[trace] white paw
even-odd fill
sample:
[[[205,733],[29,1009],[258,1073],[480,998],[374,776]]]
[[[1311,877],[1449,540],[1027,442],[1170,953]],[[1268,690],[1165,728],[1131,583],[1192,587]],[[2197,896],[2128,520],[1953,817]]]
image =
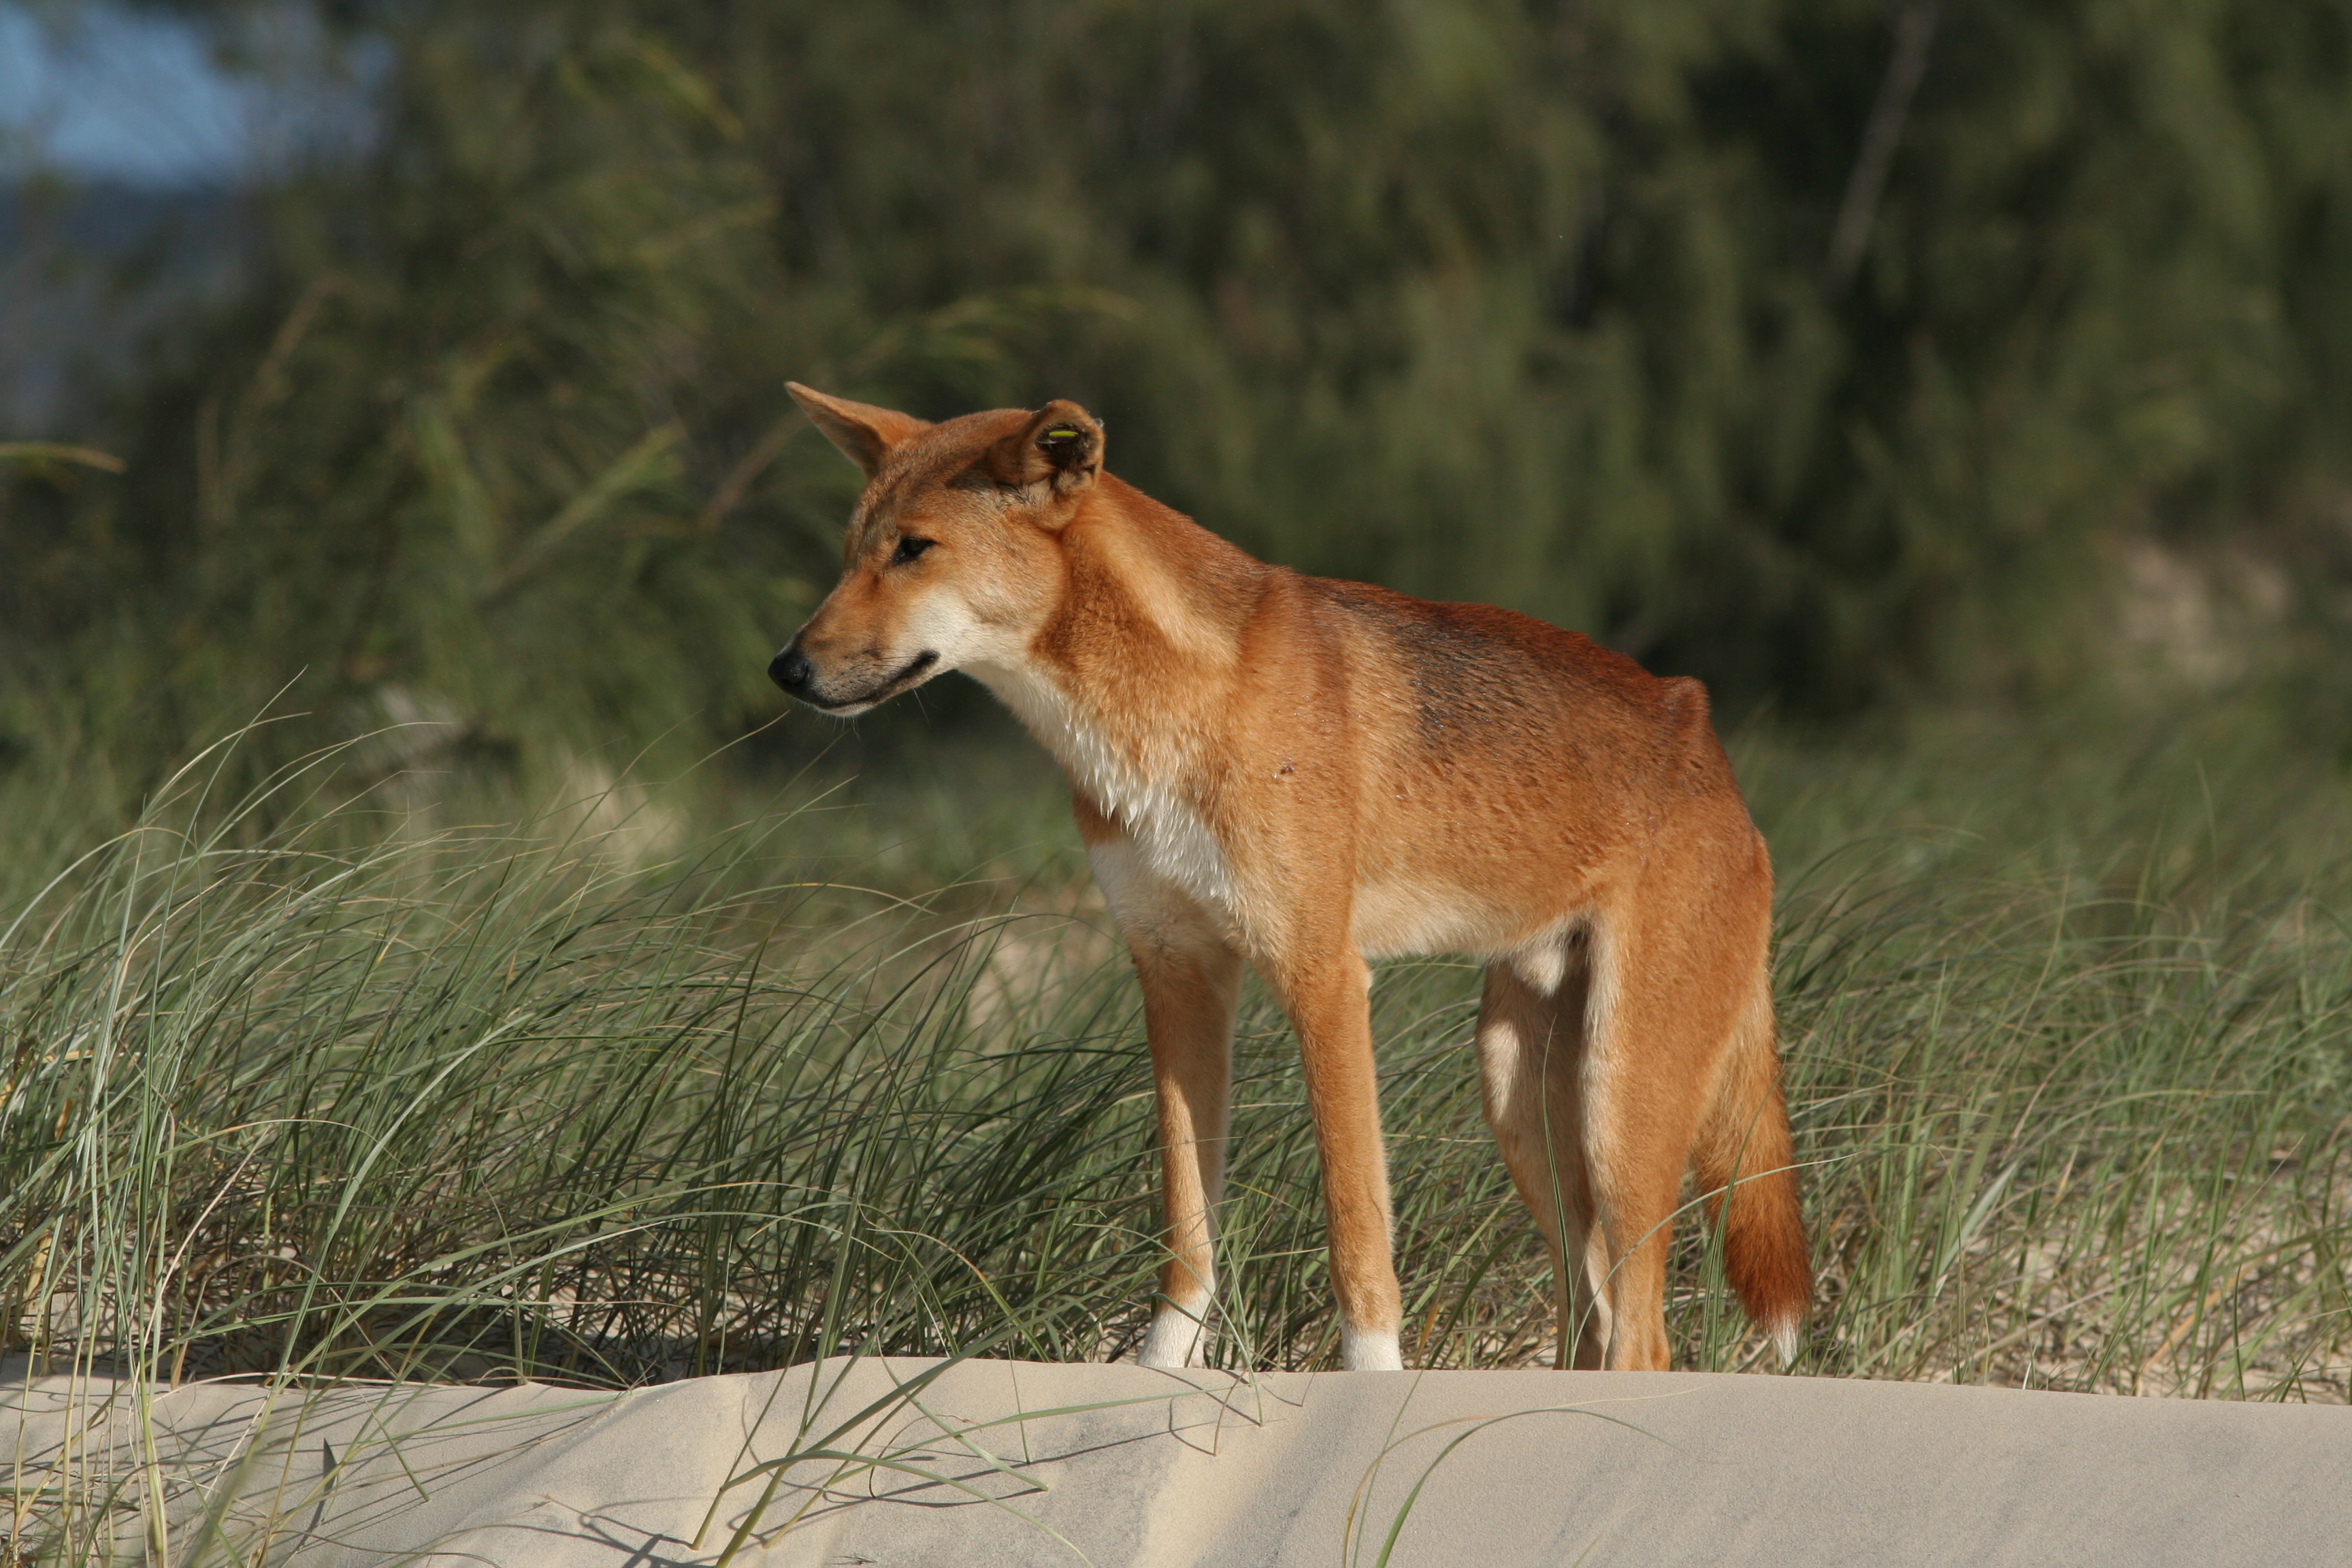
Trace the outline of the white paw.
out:
[[[1190,1311],[1162,1303],[1156,1311],[1137,1356],[1138,1364],[1145,1367],[1177,1369],[1199,1364],[1206,1305]]]
[[[1398,1337],[1394,1331],[1358,1331],[1342,1319],[1341,1329],[1343,1369],[1350,1371],[1403,1371]]]

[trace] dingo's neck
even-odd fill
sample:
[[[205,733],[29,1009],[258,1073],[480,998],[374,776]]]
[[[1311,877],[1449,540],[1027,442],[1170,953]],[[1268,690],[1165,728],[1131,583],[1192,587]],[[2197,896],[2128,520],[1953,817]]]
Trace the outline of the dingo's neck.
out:
[[[1240,631],[1268,569],[1180,515],[1120,485],[1065,538],[1068,572],[1065,601],[1020,660],[965,667],[998,696],[1061,763],[1075,786],[1106,816],[1164,850],[1162,873],[1203,890],[1222,875],[1199,828],[1200,758],[1226,712],[1239,665]]]

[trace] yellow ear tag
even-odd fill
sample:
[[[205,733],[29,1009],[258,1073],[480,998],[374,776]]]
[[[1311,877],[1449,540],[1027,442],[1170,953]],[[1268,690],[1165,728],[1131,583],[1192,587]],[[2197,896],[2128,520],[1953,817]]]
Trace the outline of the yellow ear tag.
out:
[[[1081,433],[1076,427],[1066,426],[1058,426],[1049,428],[1042,434],[1040,439],[1049,441],[1073,439],[1079,437]]]

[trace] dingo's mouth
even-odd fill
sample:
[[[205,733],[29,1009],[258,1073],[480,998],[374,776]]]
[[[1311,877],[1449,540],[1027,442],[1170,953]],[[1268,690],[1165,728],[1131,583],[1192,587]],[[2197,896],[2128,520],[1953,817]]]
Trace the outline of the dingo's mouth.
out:
[[[825,699],[811,694],[803,694],[801,700],[823,711],[848,715],[875,706],[913,684],[938,662],[939,654],[928,649],[864,694],[845,699]]]

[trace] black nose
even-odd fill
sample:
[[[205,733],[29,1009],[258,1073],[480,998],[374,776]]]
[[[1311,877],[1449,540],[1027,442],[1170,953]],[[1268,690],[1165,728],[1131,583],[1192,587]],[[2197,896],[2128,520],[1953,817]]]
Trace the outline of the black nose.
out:
[[[772,680],[786,693],[798,696],[803,692],[812,676],[812,665],[795,646],[788,646],[776,656],[768,668],[768,673]]]

